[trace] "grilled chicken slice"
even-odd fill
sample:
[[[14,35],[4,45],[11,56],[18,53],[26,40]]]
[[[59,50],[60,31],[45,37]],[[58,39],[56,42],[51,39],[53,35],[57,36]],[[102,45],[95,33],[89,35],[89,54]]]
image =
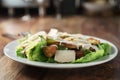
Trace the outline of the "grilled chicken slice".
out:
[[[96,44],[94,45],[99,44],[100,44],[100,41],[96,39],[92,38],[88,38],[87,40],[92,44]]]
[[[72,44],[66,43],[61,43],[61,47],[62,46],[72,49],[77,49],[77,46]]]

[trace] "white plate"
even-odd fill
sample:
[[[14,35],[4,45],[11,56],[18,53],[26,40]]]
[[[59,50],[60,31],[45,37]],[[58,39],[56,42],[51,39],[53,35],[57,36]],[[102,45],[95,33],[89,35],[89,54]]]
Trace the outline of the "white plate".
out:
[[[18,62],[33,66],[41,67],[52,68],[79,68],[92,66],[101,64],[109,61],[113,59],[117,56],[118,52],[118,50],[116,46],[112,43],[103,39],[97,38],[98,39],[102,42],[106,42],[111,45],[112,49],[111,50],[110,55],[105,56],[101,58],[91,62],[85,63],[70,64],[66,64],[54,63],[49,63],[41,62],[31,61],[27,59],[18,57],[17,58],[15,50],[16,46],[18,46],[18,44],[17,40],[13,41],[9,43],[4,47],[4,51],[5,55],[14,60]],[[92,37],[90,36],[85,36],[88,37]],[[95,36],[94,38],[96,38]]]

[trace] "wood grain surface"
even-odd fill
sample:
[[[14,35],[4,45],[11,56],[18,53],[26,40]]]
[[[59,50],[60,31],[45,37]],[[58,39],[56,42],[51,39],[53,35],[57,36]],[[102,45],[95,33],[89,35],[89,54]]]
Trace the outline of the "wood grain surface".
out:
[[[70,17],[66,17],[60,20],[56,20],[56,19],[52,17],[38,18],[33,18],[28,21],[23,21],[19,18],[9,19],[0,19],[0,80],[120,80],[120,18],[116,17],[105,18],[99,17],[94,17],[76,16],[72,16]],[[11,41],[18,38],[17,34],[21,32],[24,32],[28,31],[34,34],[35,33],[39,31],[44,30],[48,32],[50,28],[52,28],[53,27],[58,29],[61,31],[65,31],[71,33],[83,33],[81,34],[96,36],[107,40],[110,41],[115,44],[118,48],[119,52],[116,58],[109,62],[99,65],[85,68],[69,69],[57,69],[41,68],[30,66],[16,62],[12,60],[4,55],[3,50],[4,46]],[[13,37],[11,38],[8,34],[10,34],[15,37]]]

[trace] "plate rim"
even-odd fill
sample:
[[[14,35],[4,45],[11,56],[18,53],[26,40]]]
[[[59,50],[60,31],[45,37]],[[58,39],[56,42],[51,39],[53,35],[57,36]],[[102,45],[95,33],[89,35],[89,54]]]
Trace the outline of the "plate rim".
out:
[[[18,44],[18,40],[15,40],[10,42],[4,47],[3,51],[6,56],[15,61],[23,64],[34,66],[38,67],[51,68],[55,68],[59,69],[64,68],[80,68],[93,66],[105,63],[110,61],[116,57],[118,53],[118,48],[111,42],[107,40],[93,36],[83,35],[86,37],[92,37],[98,39],[102,42],[106,42],[111,45],[111,46],[114,50],[114,52],[111,58],[106,59],[102,61],[98,61],[98,62],[93,61],[86,63],[82,63],[78,64],[80,63],[70,64],[63,64],[59,63],[61,64],[55,63],[49,63],[43,62],[31,61],[25,58],[21,58],[16,56],[17,57],[13,57],[8,54],[10,53],[7,53],[6,49],[11,45],[15,43]],[[17,54],[15,53],[14,53],[15,55]]]

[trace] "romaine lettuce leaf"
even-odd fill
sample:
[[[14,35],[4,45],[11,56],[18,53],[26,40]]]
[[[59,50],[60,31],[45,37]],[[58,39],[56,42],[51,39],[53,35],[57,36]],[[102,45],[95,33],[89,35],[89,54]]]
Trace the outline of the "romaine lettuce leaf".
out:
[[[18,46],[16,49],[17,56],[24,58],[26,58],[26,56],[23,51],[24,49],[22,47]]]
[[[42,48],[43,47],[47,45],[47,43],[45,39],[43,38],[45,37],[39,36],[40,40],[34,41],[29,41],[27,46],[26,46],[24,50],[25,50],[26,57],[30,60],[37,61],[44,61],[42,62],[47,61],[48,58],[44,55]],[[21,58],[22,52],[21,54],[20,50],[23,51],[22,47],[20,46],[19,46],[16,51],[18,57],[19,55]]]
[[[87,53],[84,57],[80,57],[82,58],[76,60],[75,63],[83,63],[92,61],[103,56],[104,54],[104,50],[97,50],[96,52],[92,52],[88,54]]]
[[[101,57],[109,54],[111,49],[111,46],[107,43],[102,43],[98,45],[99,48],[100,49],[95,52],[92,52],[88,53],[83,57],[81,57],[81,58],[74,61],[73,63],[83,63],[92,61],[97,59]]]
[[[104,50],[104,55],[108,55],[110,53],[111,47],[108,43],[102,43],[98,45],[99,48]]]
[[[47,62],[50,63],[56,63],[56,62],[52,56],[50,59],[49,57]]]

